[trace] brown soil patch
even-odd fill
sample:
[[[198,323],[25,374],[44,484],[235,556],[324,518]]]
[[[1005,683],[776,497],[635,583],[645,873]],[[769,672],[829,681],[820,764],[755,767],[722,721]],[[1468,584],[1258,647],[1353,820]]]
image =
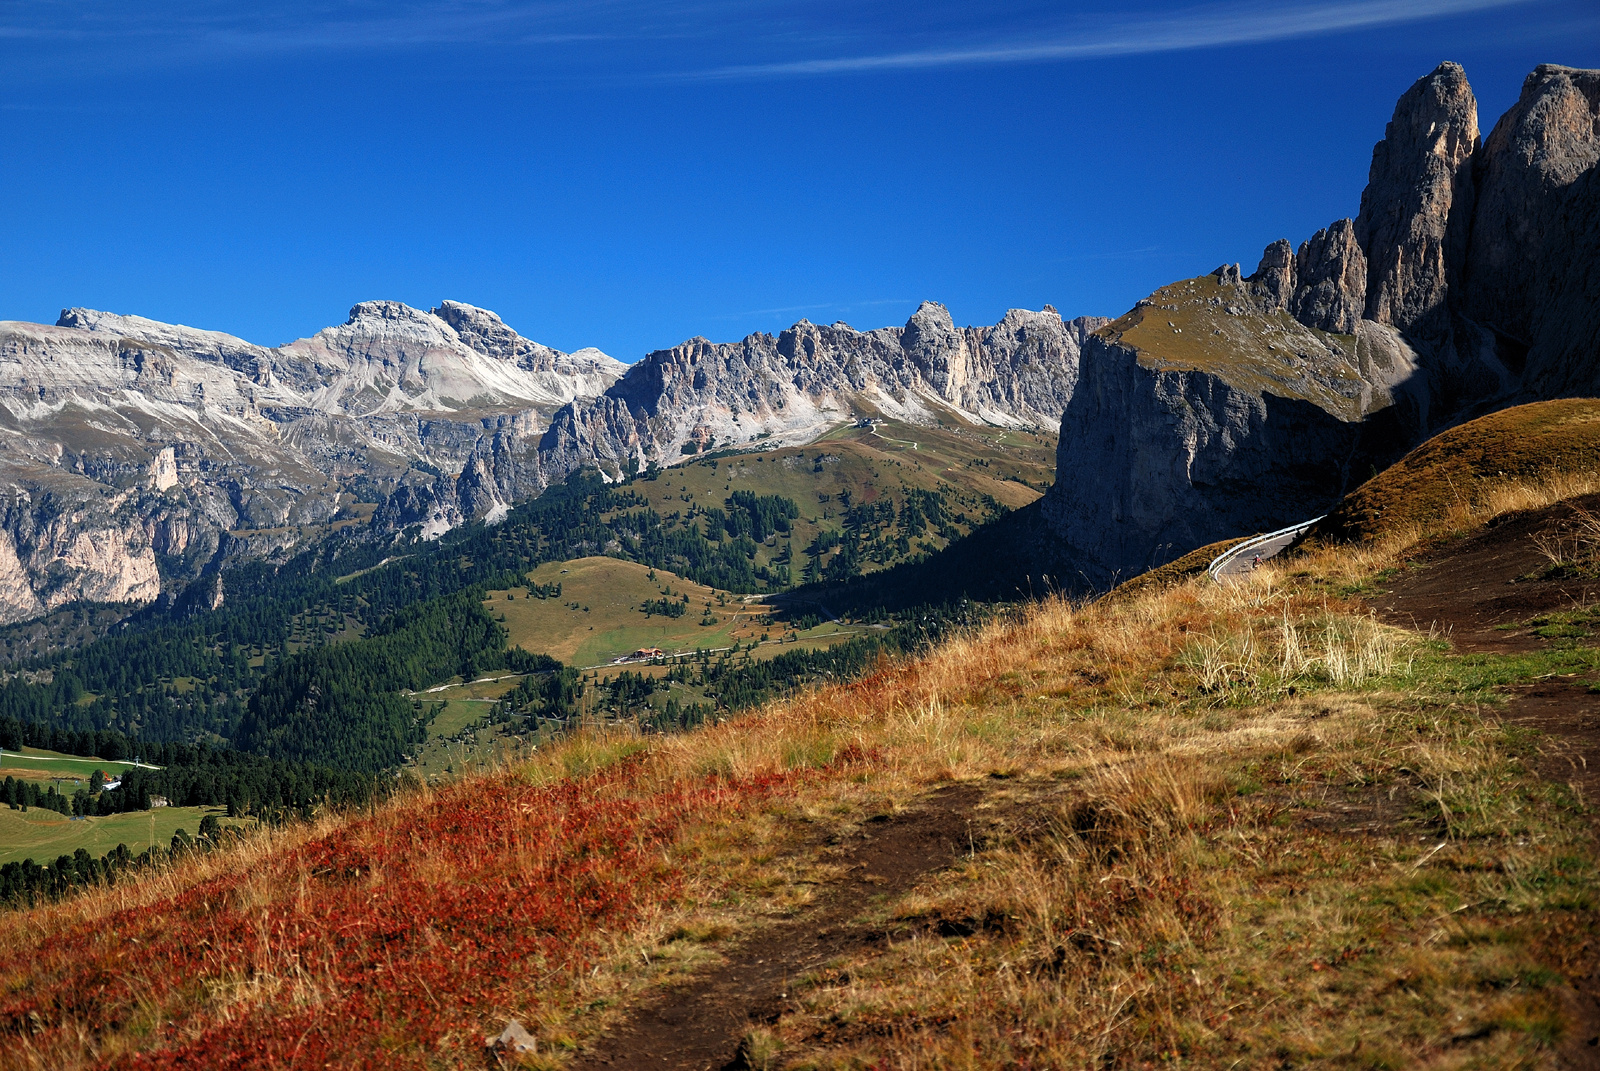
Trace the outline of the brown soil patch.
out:
[[[847,875],[820,895],[804,914],[767,927],[733,950],[726,961],[633,1012],[571,1065],[577,1070],[618,1067],[692,1071],[744,1066],[739,1049],[744,1034],[754,1025],[773,1022],[796,1007],[791,992],[794,979],[843,954],[886,942],[884,931],[858,923],[858,917],[874,903],[907,892],[922,876],[952,864],[971,842],[970,814],[984,793],[980,785],[960,784],[939,789],[916,810],[875,823],[861,840],[843,847],[841,861]]]
[[[1600,580],[1569,579],[1549,580],[1521,579],[1550,565],[1536,541],[1572,523],[1578,509],[1600,512],[1600,496],[1589,496],[1541,509],[1504,515],[1469,536],[1433,546],[1414,558],[1383,594],[1369,599],[1381,621],[1426,632],[1431,627],[1446,633],[1456,649],[1465,652],[1508,653],[1538,649],[1547,642],[1527,628],[1499,628],[1520,623],[1543,613],[1586,606],[1600,599]]]
[[[1415,786],[1403,780],[1387,784],[1374,784],[1353,788],[1341,784],[1321,783],[1299,786],[1292,794],[1284,793],[1275,798],[1268,794],[1267,799],[1291,807],[1294,820],[1303,827],[1325,833],[1346,835],[1387,834],[1406,824],[1417,797]]]
[[[1600,694],[1590,691],[1591,683],[1572,675],[1514,687],[1502,720],[1538,730],[1542,734],[1536,768],[1548,780],[1569,784],[1589,806],[1600,805]]]

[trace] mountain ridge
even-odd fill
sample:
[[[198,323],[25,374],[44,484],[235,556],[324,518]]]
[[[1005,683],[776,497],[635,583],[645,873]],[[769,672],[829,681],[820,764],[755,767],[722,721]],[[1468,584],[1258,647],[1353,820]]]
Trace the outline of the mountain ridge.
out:
[[[858,418],[885,415],[928,425],[948,418],[1013,427],[1053,426],[1076,380],[1078,347],[1101,320],[1014,309],[994,327],[956,329],[945,306],[925,302],[904,326],[858,331],[841,322],[824,328],[804,320],[776,336],[758,332],[731,344],[692,339],[627,366],[592,348],[567,354],[521,336],[493,312],[452,300],[425,311],[390,300],[354,305],[346,322],[281,346],[263,347],[229,334],[84,308],[64,309],[56,325],[0,322],[0,486],[10,490],[0,517],[0,573],[17,580],[0,599],[0,622],[16,621],[74,602],[142,602],[238,559],[285,556],[334,527],[368,524],[385,537],[409,528],[427,539],[471,520],[498,521],[512,505],[589,466],[613,481],[650,465],[667,466],[715,446],[798,445]]]

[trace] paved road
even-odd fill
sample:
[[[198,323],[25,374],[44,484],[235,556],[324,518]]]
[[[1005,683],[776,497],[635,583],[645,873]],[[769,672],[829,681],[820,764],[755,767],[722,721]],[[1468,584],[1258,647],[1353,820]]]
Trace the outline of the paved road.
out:
[[[1263,562],[1271,559],[1288,547],[1307,529],[1323,518],[1319,517],[1279,532],[1264,540],[1258,537],[1242,541],[1219,557],[1210,568],[1211,575],[1219,583],[1226,583],[1248,576],[1254,569],[1254,559],[1258,556]]]

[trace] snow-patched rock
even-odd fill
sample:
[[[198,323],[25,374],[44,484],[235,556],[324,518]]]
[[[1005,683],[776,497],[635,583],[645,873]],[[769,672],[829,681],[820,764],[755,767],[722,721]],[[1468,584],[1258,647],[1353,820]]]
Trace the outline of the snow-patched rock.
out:
[[[533,443],[556,408],[600,393],[621,376],[625,366],[595,349],[569,355],[523,338],[489,311],[451,301],[428,313],[393,301],[357,304],[346,323],[282,347],[266,347],[223,333],[83,308],[64,309],[56,326],[0,321],[0,494],[9,489],[13,501],[0,525],[0,581],[27,583],[0,600],[0,622],[21,619],[73,600],[144,601],[159,593],[161,571],[181,582],[228,556],[286,550],[339,511],[343,494],[358,487],[368,500],[408,482],[448,482],[473,465],[480,438],[511,430]],[[445,529],[472,514],[447,501],[436,510]],[[544,486],[533,478],[506,492],[513,497]],[[504,510],[503,496],[489,495],[482,511]],[[73,518],[71,535],[56,531],[63,518]]]

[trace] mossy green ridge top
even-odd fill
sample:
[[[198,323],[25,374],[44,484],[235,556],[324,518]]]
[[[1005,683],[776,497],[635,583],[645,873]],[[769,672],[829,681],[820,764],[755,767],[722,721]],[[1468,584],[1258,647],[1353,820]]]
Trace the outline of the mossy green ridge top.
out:
[[[1369,386],[1361,374],[1362,344],[1357,335],[1337,335],[1302,325],[1283,309],[1266,310],[1242,285],[1224,281],[1214,274],[1178,281],[1160,289],[1097,333],[1104,339],[1136,350],[1139,366],[1156,371],[1196,371],[1216,376],[1238,389],[1309,401],[1347,421],[1360,420]]]

